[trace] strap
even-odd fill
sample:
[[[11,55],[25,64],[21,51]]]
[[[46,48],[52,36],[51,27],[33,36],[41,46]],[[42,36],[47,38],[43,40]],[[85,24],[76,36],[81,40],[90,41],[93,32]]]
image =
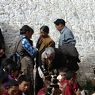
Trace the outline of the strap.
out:
[[[22,39],[26,38],[24,37],[22,38],[21,38],[17,45],[15,49],[15,53],[16,53],[19,45],[22,40]]]

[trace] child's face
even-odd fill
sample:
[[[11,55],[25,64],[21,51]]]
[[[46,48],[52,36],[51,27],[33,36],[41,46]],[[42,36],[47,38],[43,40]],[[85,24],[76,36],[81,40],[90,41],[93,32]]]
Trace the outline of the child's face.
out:
[[[19,92],[18,86],[13,86],[8,89],[8,94],[11,95],[18,95],[18,91]]]
[[[60,72],[57,78],[59,81],[64,80],[66,77],[66,73],[64,72]]]
[[[25,92],[29,89],[30,85],[30,83],[25,81],[24,81],[20,84],[19,85],[19,89],[21,92]]]

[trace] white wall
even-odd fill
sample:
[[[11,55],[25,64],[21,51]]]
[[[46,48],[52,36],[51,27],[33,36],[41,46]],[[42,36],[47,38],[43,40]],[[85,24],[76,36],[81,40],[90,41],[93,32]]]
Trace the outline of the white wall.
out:
[[[80,64],[80,72],[81,78],[90,77],[90,79],[93,75],[93,72],[92,67],[95,63],[95,40],[95,8],[95,0],[0,0],[0,26],[2,29],[5,39],[7,51],[7,54],[10,54],[13,48],[15,41],[17,38],[19,34],[19,30],[22,26],[26,24],[31,26],[35,31],[33,38],[34,44],[36,44],[36,42],[39,36],[39,28],[44,24],[49,26],[50,28],[50,34],[53,39],[58,43],[59,33],[57,32],[53,23],[57,18],[62,18],[67,22],[66,24],[73,32],[77,41],[77,45],[76,46],[80,54],[81,61],[83,61]],[[57,44],[56,45],[57,47]]]

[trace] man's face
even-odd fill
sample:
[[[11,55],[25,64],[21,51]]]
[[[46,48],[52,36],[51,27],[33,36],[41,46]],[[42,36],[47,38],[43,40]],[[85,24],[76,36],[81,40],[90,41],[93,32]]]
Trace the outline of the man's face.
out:
[[[64,27],[64,25],[60,24],[59,25],[55,25],[55,26],[58,31],[62,31],[62,30]]]
[[[19,85],[19,89],[21,92],[25,92],[29,89],[30,85],[30,83],[25,81],[24,81],[20,84]]]
[[[18,86],[13,86],[8,89],[8,94],[11,95],[18,95],[19,91]]]

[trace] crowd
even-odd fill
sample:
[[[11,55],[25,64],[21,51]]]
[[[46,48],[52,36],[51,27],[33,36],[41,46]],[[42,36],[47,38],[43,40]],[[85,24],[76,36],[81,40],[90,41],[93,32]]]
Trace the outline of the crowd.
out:
[[[79,57],[79,55],[75,46],[76,42],[76,41],[73,34],[71,30],[65,26],[65,21],[62,19],[57,19],[54,23],[56,28],[60,33],[59,44],[58,48],[55,47],[55,43],[56,44],[50,36],[49,33],[49,27],[45,25],[40,28],[40,35],[35,48],[33,45],[33,41],[31,39],[34,32],[34,31],[30,26],[26,25],[22,26],[22,27],[20,30],[20,35],[16,42],[15,47],[12,53],[15,54],[17,54],[19,56],[20,60],[18,63],[16,62],[10,57],[7,58],[5,52],[5,45],[4,38],[1,32],[3,31],[0,31],[0,95],[81,95],[80,90],[80,86],[78,82],[77,81],[77,75],[76,71],[79,70],[79,66],[78,63],[80,62]]]

